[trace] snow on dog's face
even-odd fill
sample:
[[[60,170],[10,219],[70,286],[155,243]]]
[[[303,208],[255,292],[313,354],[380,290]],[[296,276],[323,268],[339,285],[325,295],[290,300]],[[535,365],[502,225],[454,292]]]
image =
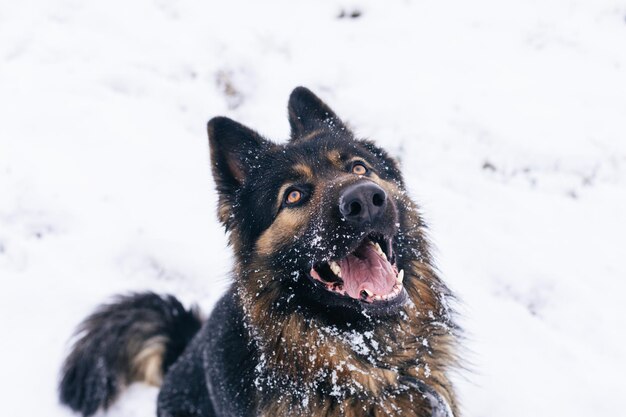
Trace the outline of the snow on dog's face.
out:
[[[395,161],[371,142],[357,139],[329,107],[307,89],[296,88],[289,100],[290,141],[283,146],[269,142],[253,131],[229,119],[217,118],[208,123],[213,171],[220,197],[219,217],[231,234],[237,260],[237,275],[248,296],[262,298],[268,307],[280,305],[285,309],[309,308],[336,318],[339,310],[357,312],[366,316],[397,313],[406,300],[405,268],[412,268],[426,250],[421,234],[422,225],[413,203],[405,194],[402,178]]]

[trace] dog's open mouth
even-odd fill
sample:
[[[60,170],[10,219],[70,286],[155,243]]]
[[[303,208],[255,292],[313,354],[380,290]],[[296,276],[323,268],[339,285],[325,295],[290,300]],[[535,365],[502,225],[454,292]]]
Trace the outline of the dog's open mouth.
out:
[[[381,236],[373,234],[365,238],[356,249],[342,259],[333,260],[314,266],[310,272],[312,278],[322,284],[328,291],[368,303],[373,303],[392,300],[402,294],[404,270],[398,271],[395,261],[391,239],[386,239]]]

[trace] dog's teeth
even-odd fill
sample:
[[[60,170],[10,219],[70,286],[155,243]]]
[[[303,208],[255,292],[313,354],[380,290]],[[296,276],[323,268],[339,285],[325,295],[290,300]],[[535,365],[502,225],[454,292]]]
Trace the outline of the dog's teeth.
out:
[[[382,249],[379,243],[377,242],[375,243],[373,243],[373,245],[377,253],[386,260],[387,260],[387,256],[386,255]]]
[[[396,278],[396,282],[399,284],[402,284],[404,275],[404,271],[405,270],[401,269],[398,274]]]
[[[361,296],[364,298],[368,297],[372,297],[374,294],[371,290],[367,289],[363,289],[362,291],[361,289]]]
[[[336,276],[341,277],[341,267],[335,261],[331,261],[329,264],[332,272],[336,275]]]

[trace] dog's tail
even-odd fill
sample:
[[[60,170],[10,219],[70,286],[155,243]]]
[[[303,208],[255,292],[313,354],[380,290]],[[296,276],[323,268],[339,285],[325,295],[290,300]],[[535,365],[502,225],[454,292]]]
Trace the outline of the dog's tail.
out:
[[[152,293],[142,293],[116,297],[112,303],[100,306],[93,314],[86,318],[78,328],[74,345],[63,366],[59,389],[60,401],[84,416],[91,416],[100,408],[107,409],[122,389],[131,382],[142,381],[159,386],[168,367],[172,365],[201,326],[201,320],[196,306],[187,311],[177,299],[169,295],[162,296]]]

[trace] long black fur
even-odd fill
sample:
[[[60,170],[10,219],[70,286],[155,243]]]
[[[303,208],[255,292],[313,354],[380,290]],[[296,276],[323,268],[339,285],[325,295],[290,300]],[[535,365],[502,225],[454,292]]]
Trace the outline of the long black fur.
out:
[[[195,307],[187,311],[177,299],[169,295],[162,296],[152,293],[142,293],[117,297],[112,303],[102,305],[79,326],[75,343],[63,366],[59,391],[61,402],[85,416],[91,416],[100,408],[106,409],[111,405],[123,387],[132,381],[132,360],[140,352],[146,341],[159,339],[166,345],[162,365],[163,373],[172,365],[201,326],[201,321]]]
[[[241,309],[235,292],[231,290],[226,293],[216,305],[207,321],[180,358],[166,374],[158,399],[158,417],[234,417],[255,415],[254,408],[254,400],[257,390],[254,383],[257,353],[247,336]]]

